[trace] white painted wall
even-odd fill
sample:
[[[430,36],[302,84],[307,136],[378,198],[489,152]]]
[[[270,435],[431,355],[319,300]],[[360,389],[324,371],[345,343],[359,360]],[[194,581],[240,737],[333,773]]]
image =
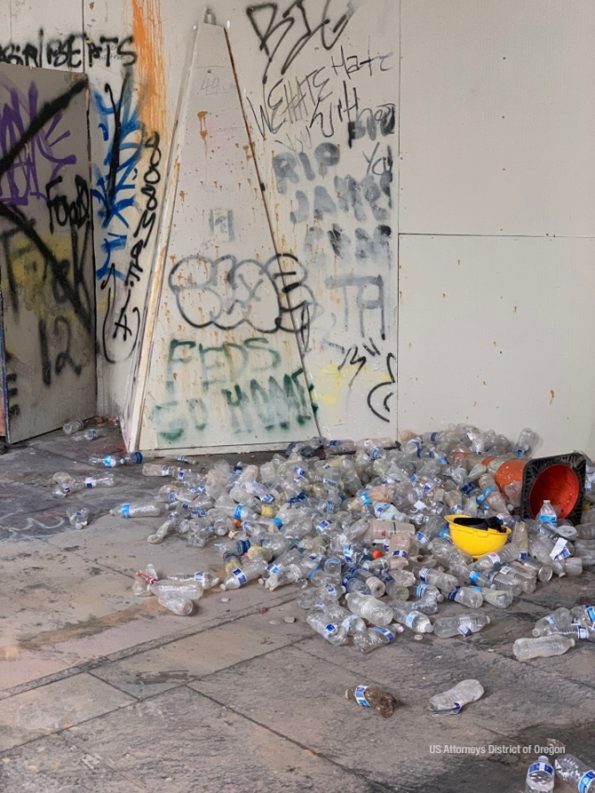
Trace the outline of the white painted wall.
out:
[[[397,402],[386,366],[390,352],[398,359],[398,429],[422,429],[466,419],[513,435],[527,423],[545,438],[541,451],[554,453],[579,448],[595,454],[594,377],[588,364],[593,326],[593,243],[595,220],[595,112],[592,101],[595,78],[595,5],[587,0],[353,0],[354,13],[329,56],[317,34],[286,71],[291,80],[324,65],[333,95],[324,101],[326,119],[343,86],[341,42],[347,56],[392,54],[391,70],[365,78],[365,69],[345,78],[348,90],[355,79],[367,104],[397,103],[397,127],[394,143],[393,206],[389,208],[395,243],[386,262],[376,254],[371,275],[385,278],[387,334],[383,344],[368,345],[368,324],[362,329],[357,306],[349,306],[347,324],[328,346],[328,320],[339,330],[350,295],[328,283],[357,272],[358,264],[330,258],[308,270],[322,309],[305,361],[317,394],[321,430],[337,435],[396,432]],[[87,67],[93,50],[82,31],[103,51],[89,68],[91,83],[101,95],[107,81],[117,95],[121,83],[128,36],[144,32],[154,56],[153,101],[142,98],[147,73],[147,49],[137,53],[131,102],[141,101],[139,116],[152,131],[159,120],[165,170],[169,141],[192,38],[192,26],[203,14],[190,0],[110,0],[63,3],[60,14],[23,0],[0,0],[0,10],[11,23],[1,43],[0,57],[22,57],[6,46],[37,42],[40,26],[46,37],[61,36],[65,61],[76,62],[63,40],[74,31]],[[309,96],[286,113],[284,127],[262,136],[249,108],[248,116],[277,244],[318,264],[321,248],[308,249],[306,233],[295,219],[303,202],[295,193],[303,185],[288,181],[286,194],[279,194],[272,158],[292,147],[311,155],[322,138],[308,138],[321,124]],[[97,296],[119,359],[102,367],[103,409],[121,409],[129,403],[136,363],[127,330],[137,315],[128,309],[122,315],[128,324],[115,322],[129,297],[142,314],[153,252],[146,249],[141,276],[131,289],[112,279],[118,310],[107,308],[107,286]],[[242,2],[236,0],[215,0],[210,4],[219,23],[227,23],[243,99],[257,108],[263,100],[262,74],[267,62]],[[96,255],[111,233],[127,237],[118,260],[126,268],[134,230],[145,208],[138,190],[147,169],[147,152],[142,150],[133,186],[128,231],[114,216],[96,241]],[[346,0],[304,0],[311,25],[326,11],[334,26],[350,6]],[[275,25],[285,10],[295,24],[275,56],[297,41],[303,22],[297,5],[281,0]],[[364,175],[368,140],[355,141],[356,153],[340,139],[349,169],[357,162],[359,180]],[[108,148],[91,108],[93,160],[99,165]],[[386,398],[388,423],[371,413],[367,398],[375,385]],[[109,66],[101,36],[116,37]],[[286,26],[282,25],[269,43],[276,46]],[[358,376],[349,384],[362,356],[366,359]],[[320,172],[312,184],[329,188]],[[367,308],[367,320],[373,323],[379,314]],[[162,205],[164,175],[156,194]],[[270,73],[280,79],[278,58]],[[131,125],[130,142],[141,139]],[[50,66],[66,66],[55,55]],[[350,219],[349,234],[360,224]]]
[[[591,352],[595,329],[595,145],[595,5],[587,0],[568,3],[563,0],[402,0],[402,45],[400,155],[400,232],[399,427],[433,427],[463,419],[513,435],[524,425],[535,427],[545,440],[539,451],[548,454],[580,449],[595,454],[595,377]]]

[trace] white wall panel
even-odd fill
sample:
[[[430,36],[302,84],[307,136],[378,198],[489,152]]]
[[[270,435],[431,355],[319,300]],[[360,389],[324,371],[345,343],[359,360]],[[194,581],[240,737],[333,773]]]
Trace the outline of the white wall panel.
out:
[[[469,422],[513,436],[524,426],[534,427],[545,440],[538,453],[561,453],[579,449],[595,455],[595,417],[593,407],[595,380],[592,349],[595,330],[593,299],[595,292],[595,240],[403,236],[400,245],[399,429],[429,430],[457,422]]]
[[[595,236],[595,2],[586,0],[402,0],[401,145],[400,229],[407,233],[542,235]]]

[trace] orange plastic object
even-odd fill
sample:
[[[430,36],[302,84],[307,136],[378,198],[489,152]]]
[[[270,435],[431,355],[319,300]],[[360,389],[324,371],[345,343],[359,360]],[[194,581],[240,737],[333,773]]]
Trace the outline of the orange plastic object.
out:
[[[515,483],[522,485],[524,472],[527,461],[526,459],[514,458],[502,464],[498,469],[494,477],[497,485],[502,492],[506,486]]]
[[[375,549],[377,550],[372,551],[372,558],[374,559],[378,559],[382,558],[384,554],[383,553],[381,550]]]
[[[573,511],[580,494],[580,481],[576,472],[567,465],[560,464],[550,466],[537,476],[536,480],[531,490],[529,499],[532,512],[536,515],[544,500],[549,498],[560,518],[565,518]]]

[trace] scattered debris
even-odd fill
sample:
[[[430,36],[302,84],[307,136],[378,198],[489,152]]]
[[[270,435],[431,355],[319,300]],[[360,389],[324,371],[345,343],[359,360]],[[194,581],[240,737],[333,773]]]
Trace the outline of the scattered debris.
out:
[[[401,631],[411,631],[418,640],[428,632],[440,637],[466,639],[489,625],[494,616],[482,610],[485,605],[505,610],[521,593],[531,593],[554,576],[578,575],[595,564],[595,523],[572,524],[558,514],[555,496],[545,492],[537,521],[520,519],[521,491],[519,480],[500,472],[527,464],[537,439],[533,432],[525,428],[515,444],[493,431],[483,432],[470,425],[457,425],[440,432],[404,435],[400,445],[389,438],[337,441],[314,438],[304,443],[295,443],[260,466],[219,461],[207,471],[192,468],[192,460],[143,462],[143,474],[157,483],[151,503],[116,505],[111,514],[143,518],[162,514],[165,519],[147,540],[154,545],[175,534],[197,549],[211,542],[222,558],[221,590],[238,589],[257,579],[269,592],[296,582],[304,586],[298,602],[307,612],[306,620],[314,631],[334,645],[352,644],[364,654],[394,642]],[[595,609],[585,611],[583,622],[574,615],[537,630],[557,633],[562,645],[572,646],[577,639],[592,639],[595,628]],[[63,473],[54,475],[56,495],[115,483],[111,472],[90,477],[76,477]],[[108,467],[142,462],[142,454],[116,454],[90,458],[91,463]],[[593,501],[595,467],[587,461],[585,497]],[[135,584],[136,589],[153,591],[154,583]],[[557,640],[546,638],[539,645],[552,647]]]
[[[347,689],[345,693],[346,699],[353,701],[365,708],[372,708],[385,718],[392,716],[398,704],[394,696],[389,692],[382,689],[363,685],[359,685],[355,687]]]
[[[460,682],[450,689],[432,697],[429,704],[430,708],[434,714],[447,715],[454,715],[459,714],[464,706],[480,699],[484,693],[483,687],[479,681],[475,679],[467,679]]]

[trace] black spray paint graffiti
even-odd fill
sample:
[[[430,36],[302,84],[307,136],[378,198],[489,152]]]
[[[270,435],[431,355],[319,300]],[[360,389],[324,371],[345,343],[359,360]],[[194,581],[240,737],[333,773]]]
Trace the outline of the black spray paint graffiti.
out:
[[[175,295],[179,311],[186,322],[195,328],[215,327],[222,330],[231,330],[245,324],[260,333],[273,333],[280,331],[298,334],[306,348],[311,324],[317,310],[317,303],[311,290],[305,283],[307,275],[304,267],[294,255],[282,252],[263,263],[251,258],[238,261],[234,256],[223,256],[215,259],[194,255],[180,261],[171,270],[168,281],[170,288]]]
[[[108,68],[112,66],[121,66],[125,67],[133,65],[137,59],[133,37],[101,36],[95,41],[83,33],[72,33],[66,36],[46,38],[44,30],[39,29],[37,40],[19,44],[14,42],[0,43],[0,62],[39,68],[46,67],[70,69],[74,70],[91,67],[99,61]]]
[[[389,402],[395,393],[394,386],[396,383],[396,359],[393,353],[389,353],[386,358],[387,379],[372,388],[369,392],[367,398],[367,404],[373,414],[383,421],[390,423],[390,409]]]
[[[372,139],[390,134],[395,128],[395,104],[390,102],[379,105],[375,110],[361,105],[360,94],[383,73],[393,70],[393,52],[373,54],[368,50],[366,58],[357,54],[347,55],[341,46],[341,60],[337,63],[331,55],[328,64],[322,65],[300,76],[282,77],[270,85],[262,84],[262,100],[257,106],[247,97],[256,128],[263,139],[269,134],[276,136],[277,141],[291,149],[301,151],[311,144],[313,135],[321,134],[325,138],[334,138],[340,129],[345,128],[350,147],[353,140],[366,134]],[[341,80],[337,80],[337,72],[342,74]]]
[[[350,175],[342,176],[335,174],[331,183],[323,184],[326,174],[334,171],[341,160],[340,148],[334,143],[326,142],[318,145],[313,152],[314,166],[306,153],[283,152],[272,158],[277,190],[282,195],[287,193],[290,185],[300,185],[294,192],[295,207],[290,216],[293,223],[310,223],[305,238],[306,249],[316,247],[325,236],[322,224],[331,222],[326,231],[326,239],[334,255],[347,262],[353,255],[359,262],[372,261],[389,266],[391,260],[390,249],[391,227],[389,223],[392,204],[391,191],[393,160],[389,145],[386,155],[378,156],[378,142],[368,160],[366,176],[359,180]],[[371,221],[377,225],[369,229],[363,225],[356,227],[353,240],[341,224],[339,211],[345,215],[353,216],[358,223],[367,224]],[[302,187],[308,184],[312,186],[309,194]]]
[[[282,77],[301,51],[316,37],[325,50],[331,50],[342,35],[354,12],[352,5],[348,3],[345,11],[341,15],[331,13],[331,0],[325,0],[321,10],[320,0],[293,0],[281,14],[279,14],[279,3],[269,2],[247,6],[246,13],[259,42],[259,49],[265,52],[268,60],[262,79],[263,84],[267,82],[270,67],[275,62],[279,64],[279,71]]]
[[[76,183],[77,195],[72,212],[76,219],[73,227],[71,260],[59,258],[35,230],[35,220],[28,219],[22,210],[11,202],[0,199],[0,216],[6,219],[12,228],[0,236],[0,244],[5,255],[9,274],[9,290],[14,309],[18,310],[17,296],[13,289],[15,285],[14,278],[10,273],[15,250],[13,246],[16,233],[25,238],[34,252],[40,257],[43,263],[42,280],[51,279],[52,288],[56,301],[71,305],[83,328],[90,333],[93,329],[92,301],[82,275],[82,263],[90,237],[89,200],[86,183],[81,179]],[[87,87],[87,78],[81,78],[63,94],[42,106],[35,117],[30,120],[22,135],[8,151],[4,151],[0,163],[0,181],[9,171],[20,154],[44,126],[69,105],[73,98]],[[70,217],[70,205],[65,197],[54,194],[47,202],[51,223],[62,217],[60,210],[66,208],[66,214]],[[52,191],[61,181],[61,176],[46,185],[45,194]],[[81,242],[75,232],[82,226],[85,233]],[[20,238],[19,246],[21,254],[23,244]]]
[[[86,78],[81,78],[60,96],[38,107],[38,92],[33,80],[27,93],[28,103],[21,103],[15,87],[3,85],[11,101],[0,110],[3,120],[10,116],[13,132],[1,139],[0,184],[5,179],[12,186],[7,195],[0,196],[0,217],[6,221],[7,229],[0,234],[0,250],[3,254],[6,282],[3,289],[11,309],[18,316],[22,303],[37,314],[41,382],[48,387],[66,368],[80,376],[86,361],[75,361],[73,349],[73,334],[79,334],[81,329],[90,337],[94,331],[93,301],[85,277],[85,270],[91,255],[92,231],[89,188],[85,179],[79,174],[67,182],[65,167],[78,163],[75,155],[59,155],[54,147],[69,137],[71,131],[60,129],[63,114],[75,96],[87,87]],[[9,415],[18,415],[21,411],[17,402],[16,372],[8,372]],[[34,215],[39,213],[40,200],[47,211],[49,235],[44,238]],[[12,356],[6,353],[7,367],[11,367]],[[18,172],[26,175],[25,181],[19,183]],[[70,250],[66,251],[63,246],[65,240],[69,240]],[[39,184],[44,172],[48,182]],[[32,156],[32,151],[38,152],[37,159]],[[51,318],[44,317],[46,310]]]

